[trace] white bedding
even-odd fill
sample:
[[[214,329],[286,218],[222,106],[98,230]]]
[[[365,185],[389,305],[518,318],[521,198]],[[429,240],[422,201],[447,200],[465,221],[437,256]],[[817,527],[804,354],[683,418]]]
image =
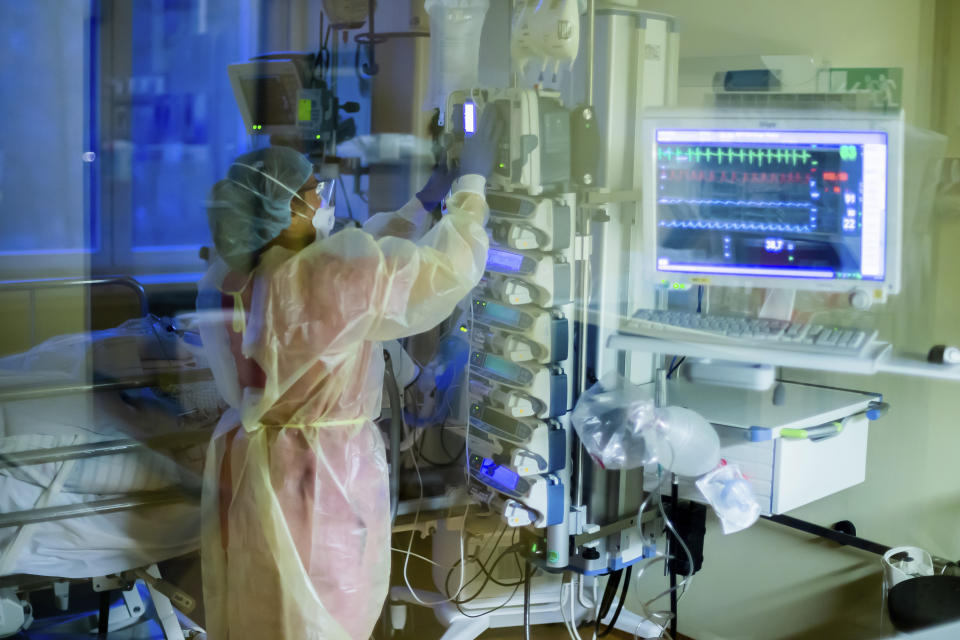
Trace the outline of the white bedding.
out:
[[[24,528],[10,527],[0,529],[0,575],[22,573],[71,578],[87,578],[139,567],[193,551],[199,547],[199,505],[195,502],[180,503],[34,524]],[[74,460],[62,469],[63,462],[0,469],[0,512],[4,513],[118,497],[129,492],[162,489],[195,483],[201,468],[205,444],[177,449],[171,458],[149,450]],[[140,438],[195,427],[196,423],[141,408],[121,397],[120,392],[110,391],[0,402],[0,454],[81,444],[132,437]],[[0,388],[26,383],[88,382],[95,363],[103,375],[104,359],[96,354],[107,353],[111,377],[140,373],[138,353],[157,333],[145,323],[135,322],[107,332],[55,338],[23,354],[0,359]],[[214,382],[195,383],[190,398],[209,398]],[[181,410],[197,409],[178,397]],[[9,547],[17,539],[17,548]]]

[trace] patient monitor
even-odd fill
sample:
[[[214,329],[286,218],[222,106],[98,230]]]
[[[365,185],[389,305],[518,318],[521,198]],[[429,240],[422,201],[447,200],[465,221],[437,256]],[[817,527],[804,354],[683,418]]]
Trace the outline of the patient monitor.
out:
[[[644,173],[643,188],[646,271],[658,284],[730,285],[846,292],[875,302],[899,291],[901,275],[903,114],[868,112],[754,110],[717,110],[707,111],[652,111],[644,115]]]

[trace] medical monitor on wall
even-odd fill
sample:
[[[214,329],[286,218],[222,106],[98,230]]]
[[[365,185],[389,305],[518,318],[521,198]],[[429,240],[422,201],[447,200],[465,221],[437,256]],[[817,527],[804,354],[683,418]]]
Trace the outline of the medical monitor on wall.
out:
[[[745,111],[741,110],[683,111],[674,110],[644,113],[644,224],[647,273],[657,282],[846,291],[865,290],[877,299],[900,291],[903,122],[901,114],[824,111]]]

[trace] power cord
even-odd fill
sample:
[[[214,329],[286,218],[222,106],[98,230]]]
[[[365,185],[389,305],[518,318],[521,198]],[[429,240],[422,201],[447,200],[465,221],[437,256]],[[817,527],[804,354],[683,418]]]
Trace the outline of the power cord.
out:
[[[632,565],[627,567],[624,573],[624,579],[619,601],[612,617],[605,629],[599,633],[600,622],[602,616],[598,616],[596,620],[596,625],[597,637],[601,638],[610,634],[613,630],[625,604],[626,598],[630,583],[632,571]]]

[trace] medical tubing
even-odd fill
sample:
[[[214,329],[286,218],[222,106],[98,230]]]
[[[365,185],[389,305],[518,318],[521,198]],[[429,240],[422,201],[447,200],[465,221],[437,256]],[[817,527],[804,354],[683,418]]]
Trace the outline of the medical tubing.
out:
[[[409,451],[418,478],[419,492],[419,496],[407,548],[402,571],[404,582],[413,598],[421,605],[431,607],[447,602],[451,602],[452,598],[443,599],[432,602],[423,601],[418,596],[410,583],[408,575],[408,568],[414,537],[416,534],[416,526],[419,520],[420,508],[423,498],[423,484],[416,458],[412,451]],[[464,526],[461,530],[460,541],[460,563],[463,564],[465,556],[465,548],[464,535],[466,518],[469,508],[469,502],[465,507],[463,516],[464,522]],[[464,574],[461,570],[459,590],[463,588],[463,582]]]
[[[460,603],[456,603],[457,610],[461,615],[467,618],[479,618],[493,613],[501,609],[509,604],[515,596],[521,582],[518,581],[512,592],[502,603],[491,609],[477,614],[469,614],[462,609]]]
[[[582,640],[577,627],[575,604],[573,597],[573,587],[572,583],[573,577],[571,577],[570,592],[570,629],[575,640]],[[583,576],[579,574],[574,574],[578,583],[578,589],[582,588],[583,580]]]
[[[441,468],[450,467],[456,464],[465,451],[465,446],[459,451],[455,457],[451,456],[449,460],[445,462],[438,462],[431,459],[423,453],[423,441],[426,436],[426,429],[421,429],[415,441],[414,445],[417,456],[427,463],[436,468]],[[440,427],[442,437],[444,427],[442,424]],[[444,452],[449,456],[449,454],[444,448]]]
[[[477,579],[480,574],[477,574],[465,583],[461,583],[456,593],[451,596],[449,586],[449,580],[453,572],[462,562],[458,560],[449,570],[444,582],[444,589],[445,593],[452,601],[459,597],[464,589]],[[506,530],[506,526],[503,526],[491,549],[486,561],[488,563],[492,560],[497,547]],[[478,551],[473,558],[467,558],[480,565],[485,575],[492,577],[492,572],[488,572],[483,564],[479,559],[480,552]],[[513,584],[504,584],[499,582],[494,579],[494,582],[502,586],[513,586]],[[464,574],[466,567],[461,568],[461,576]]]
[[[634,640],[639,640],[639,628],[643,626],[644,622],[653,620],[654,614],[659,613],[669,614],[669,612],[652,612],[641,602],[641,615],[644,619],[639,622],[633,633]],[[637,574],[633,579],[639,581],[648,567],[662,560],[667,561],[667,556],[662,554],[658,554],[639,564],[639,570]],[[661,627],[661,637],[666,631],[665,627]]]
[[[476,558],[474,561],[481,565],[483,572],[486,577],[474,594],[464,599],[458,599],[464,590],[481,574],[477,574],[461,587],[455,595],[449,599],[457,605],[467,604],[479,597],[489,582],[493,582],[501,586],[518,588],[523,582],[523,579],[510,583],[506,583],[500,582],[494,578],[492,574],[497,565],[509,554],[513,553],[515,557],[519,548],[515,543],[504,550],[493,562],[488,571]],[[449,595],[447,584],[452,573],[452,568],[445,581],[445,589]],[[487,561],[488,563],[496,549],[496,544]]]
[[[460,602],[454,601],[456,607],[459,613],[465,617],[470,618],[478,618],[492,613],[508,605],[513,599],[523,581],[522,579],[514,583],[513,591],[510,594],[502,603],[486,611],[476,614],[469,614],[462,609],[461,605],[475,598],[479,595],[479,591],[466,601]],[[513,551],[513,555],[516,561],[518,570],[522,572],[522,567],[520,563],[520,555],[515,549],[521,548],[519,545],[515,544],[502,553],[494,563],[494,567],[509,551]]]
[[[390,429],[389,431],[390,457],[389,461],[390,467],[389,483],[390,487],[390,520],[392,524],[395,520],[399,504],[400,442],[402,438],[403,420],[401,403],[399,390],[393,369],[392,360],[388,352],[384,349],[385,371],[385,379],[391,407]]]

